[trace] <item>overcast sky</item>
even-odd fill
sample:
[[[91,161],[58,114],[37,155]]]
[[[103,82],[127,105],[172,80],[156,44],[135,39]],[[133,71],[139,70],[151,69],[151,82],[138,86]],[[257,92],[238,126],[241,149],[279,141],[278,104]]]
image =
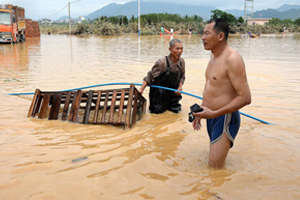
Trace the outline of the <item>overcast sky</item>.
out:
[[[0,4],[5,4],[8,2],[14,5],[20,6],[25,8],[25,14],[27,18],[34,20],[45,18],[49,18],[55,20],[65,15],[68,16],[68,7],[64,7],[68,5],[68,2],[71,2],[71,17],[76,18],[79,16],[85,16],[111,3],[125,3],[134,0],[9,0],[11,1],[4,0],[0,0]],[[207,5],[214,6],[222,10],[229,9],[237,9],[244,10],[244,0],[231,0],[229,1],[219,0],[162,0],[145,0],[148,1],[159,1],[172,2],[180,4],[184,4],[182,2],[187,5]],[[296,5],[294,4],[300,5],[300,0],[254,0],[254,11],[259,10],[270,8],[277,8],[284,4]]]

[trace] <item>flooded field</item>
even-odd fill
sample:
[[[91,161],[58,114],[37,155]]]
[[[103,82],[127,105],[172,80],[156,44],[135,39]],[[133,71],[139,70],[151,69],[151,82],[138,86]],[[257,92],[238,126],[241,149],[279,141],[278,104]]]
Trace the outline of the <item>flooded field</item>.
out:
[[[215,170],[207,166],[208,159],[209,141],[205,125],[201,131],[195,132],[188,120],[189,107],[196,102],[200,104],[202,100],[183,94],[182,104],[183,110],[178,115],[168,112],[158,115],[148,113],[129,130],[125,131],[122,126],[100,125],[86,125],[57,120],[27,118],[28,111],[33,95],[22,95],[12,96],[6,94],[32,92],[37,88],[43,91],[63,90],[99,84],[124,82],[129,83],[142,83],[143,78],[158,58],[168,54],[168,46],[171,36],[119,36],[112,37],[51,35],[43,35],[39,38],[28,38],[26,42],[13,45],[0,45],[0,194],[0,199],[10,200],[31,199],[98,199],[156,199],[160,200],[203,199],[300,199],[300,65],[300,34],[278,34],[274,35],[263,35],[257,39],[250,39],[239,35],[230,37],[228,42],[244,57],[253,103],[240,111],[273,124],[268,125],[245,116],[241,117],[242,125],[234,146],[230,151],[223,169]],[[181,40],[184,46],[184,52],[182,56],[186,62],[186,81],[183,87],[183,91],[201,96],[204,86],[204,73],[211,53],[204,50],[200,35],[179,35],[173,37]],[[122,88],[130,86],[107,86],[93,89]],[[142,95],[148,99],[149,87]],[[75,163],[71,160],[84,157],[88,157]]]

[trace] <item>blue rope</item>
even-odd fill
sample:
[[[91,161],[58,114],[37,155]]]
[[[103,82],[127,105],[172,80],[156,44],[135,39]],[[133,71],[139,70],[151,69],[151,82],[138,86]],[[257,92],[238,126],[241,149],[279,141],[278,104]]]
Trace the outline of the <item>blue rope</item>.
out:
[[[77,88],[70,89],[66,90],[62,90],[58,92],[66,92],[70,91],[79,90],[90,88],[103,86],[116,85],[128,85],[132,84],[140,86],[143,84],[137,83],[107,83],[105,84],[100,84],[88,86]],[[179,91],[175,89],[160,86],[154,85],[149,86],[152,87],[157,88],[164,89],[176,92],[177,91],[183,94],[185,94],[202,100],[203,98],[199,96],[189,93],[183,91]],[[239,113],[245,116],[255,120],[263,123],[266,124],[272,125],[273,124],[266,121],[259,119],[250,115],[246,114],[242,112]],[[32,95],[35,93],[8,93],[8,95]]]

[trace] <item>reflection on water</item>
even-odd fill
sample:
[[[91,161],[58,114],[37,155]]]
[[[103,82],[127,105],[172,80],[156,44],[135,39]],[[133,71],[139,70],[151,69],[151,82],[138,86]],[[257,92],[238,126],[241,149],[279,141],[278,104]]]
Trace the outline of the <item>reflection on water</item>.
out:
[[[184,96],[182,101],[183,111],[178,114],[167,112],[160,115],[152,115],[148,113],[129,130],[109,125],[84,125],[56,120],[52,121],[26,117],[33,96],[9,96],[4,93],[33,92],[37,88],[44,90],[59,90],[112,82],[126,82],[141,83],[143,78],[157,59],[168,54],[168,47],[171,36],[110,36],[104,37],[88,36],[44,35],[40,38],[30,38],[24,43],[0,46],[0,105],[0,191],[2,199],[231,199],[300,199],[300,159],[299,125],[300,117],[299,85],[300,79],[299,34],[276,35],[263,35],[258,39],[249,39],[238,35],[229,37],[229,44],[240,52],[246,64],[248,79],[252,93],[252,105],[243,108],[243,112],[276,124],[270,126],[242,116],[242,126],[236,141],[227,158],[225,168],[221,170],[215,170],[207,167],[209,143],[205,125],[200,132],[194,132],[187,118],[190,104],[201,101],[189,96]],[[210,54],[202,48],[201,35],[182,35],[173,37],[182,39],[187,69],[186,82],[182,90],[201,96],[204,82],[204,73]],[[77,162],[71,162],[74,158],[89,157]],[[144,97],[148,97],[149,90],[145,89]]]

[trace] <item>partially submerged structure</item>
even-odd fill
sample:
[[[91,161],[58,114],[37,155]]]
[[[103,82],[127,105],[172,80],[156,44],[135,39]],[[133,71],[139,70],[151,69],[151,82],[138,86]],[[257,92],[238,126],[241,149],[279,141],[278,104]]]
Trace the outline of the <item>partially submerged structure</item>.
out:
[[[41,119],[48,117],[49,120],[55,120],[60,119],[64,121],[67,120],[71,122],[83,123],[84,124],[104,124],[123,125],[125,130],[132,127],[136,122],[142,118],[143,114],[145,114],[147,101],[138,91],[132,83],[129,88],[121,89],[99,90],[94,90],[84,91],[80,90],[61,92],[43,92],[38,89],[36,89],[28,114],[28,117],[33,117],[37,116]]]

